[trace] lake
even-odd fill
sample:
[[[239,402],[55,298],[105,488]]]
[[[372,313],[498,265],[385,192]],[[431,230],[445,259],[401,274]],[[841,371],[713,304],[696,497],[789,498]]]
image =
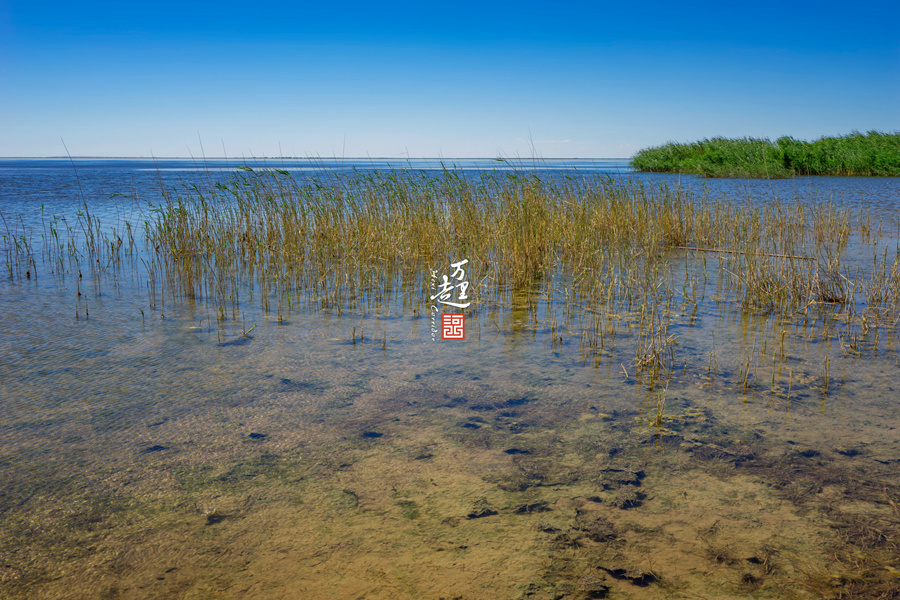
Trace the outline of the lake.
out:
[[[1,159],[0,164],[0,254],[5,262],[0,291],[0,596],[7,598],[755,598],[886,597],[900,589],[900,396],[896,304],[871,302],[897,295],[900,179],[815,177],[767,181],[633,173],[622,160],[135,159]],[[838,270],[814,269],[850,295],[849,301],[781,309],[748,305],[730,277],[741,279],[739,257],[708,248],[667,253],[658,283],[647,266],[648,289],[660,289],[659,311],[629,300],[628,280],[610,283],[609,302],[597,304],[605,288],[586,294],[570,276],[536,278],[521,284],[491,283],[488,257],[460,254],[413,267],[386,264],[370,290],[339,282],[341,300],[297,292],[257,270],[239,274],[231,289],[212,281],[194,288],[144,240],[169,200],[233,188],[245,164],[260,172],[278,170],[303,190],[359,177],[378,183],[398,172],[426,187],[450,171],[462,180],[536,178],[585,190],[600,185],[653,191],[663,189],[736,206],[797,205],[811,210],[830,202],[851,214]],[[441,316],[464,314],[464,339],[444,339]],[[881,271],[883,290],[867,283]],[[88,240],[102,240],[106,249],[90,250]],[[320,282],[341,279],[329,269]]]

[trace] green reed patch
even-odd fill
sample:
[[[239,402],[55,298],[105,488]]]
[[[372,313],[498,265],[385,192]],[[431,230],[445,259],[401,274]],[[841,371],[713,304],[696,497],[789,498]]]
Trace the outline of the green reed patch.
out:
[[[633,156],[632,166],[639,171],[691,173],[707,177],[762,177],[775,178],[810,175],[900,176],[900,133],[889,134],[872,131],[865,134],[854,132],[845,136],[823,137],[811,143],[789,137],[782,137],[773,142],[768,139],[753,138],[729,139],[720,137],[689,143],[670,143],[641,150]]]

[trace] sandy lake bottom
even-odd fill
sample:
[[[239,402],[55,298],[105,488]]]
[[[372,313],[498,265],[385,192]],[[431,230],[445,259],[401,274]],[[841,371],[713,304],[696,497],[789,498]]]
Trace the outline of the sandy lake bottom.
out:
[[[9,598],[554,598],[738,598],[895,597],[900,584],[897,534],[900,530],[900,406],[896,401],[897,352],[884,350],[874,358],[842,353],[840,343],[814,351],[834,354],[832,386],[826,395],[803,333],[789,335],[784,368],[772,375],[762,366],[749,390],[738,386],[747,323],[739,318],[719,322],[717,372],[705,370],[705,334],[685,325],[681,332],[686,364],[661,392],[633,380],[612,353],[595,365],[583,363],[571,339],[550,351],[547,333],[501,306],[474,319],[465,344],[428,339],[426,318],[387,313],[343,318],[327,312],[291,315],[285,322],[255,316],[253,333],[222,340],[200,325],[189,307],[162,309],[141,318],[117,316],[114,293],[96,301],[90,318],[52,317],[3,341],[4,396],[0,530],[0,595]],[[5,326],[34,304],[10,301]]]

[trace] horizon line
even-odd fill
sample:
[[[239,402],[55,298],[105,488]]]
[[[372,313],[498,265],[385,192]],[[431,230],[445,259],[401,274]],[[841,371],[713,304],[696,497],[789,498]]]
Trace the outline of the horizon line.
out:
[[[403,157],[377,156],[338,157],[310,156],[273,156],[247,157],[209,156],[199,158],[191,156],[116,156],[94,155],[69,156],[65,155],[52,155],[50,156],[0,156],[0,160],[15,159],[27,160],[36,159],[61,159],[65,160],[88,159],[99,159],[122,160],[130,159],[151,160],[192,160],[196,161],[209,160],[340,160],[434,160],[442,161],[453,160],[488,160],[498,162],[518,161],[569,160],[613,160],[618,161],[631,160],[631,157],[564,157],[560,158],[534,157],[517,157],[513,158],[491,157]]]

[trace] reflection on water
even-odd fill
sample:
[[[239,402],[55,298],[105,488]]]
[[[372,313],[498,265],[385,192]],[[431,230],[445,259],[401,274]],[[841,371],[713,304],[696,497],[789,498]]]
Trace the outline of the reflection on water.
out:
[[[746,313],[709,295],[696,314],[673,314],[669,331],[677,336],[677,368],[666,386],[649,386],[628,369],[640,341],[621,327],[614,349],[585,357],[576,322],[564,328],[562,309],[518,296],[470,311],[465,342],[431,341],[430,317],[399,293],[365,314],[299,309],[280,321],[247,304],[241,321],[216,330],[205,307],[164,298],[151,310],[144,281],[125,268],[115,279],[89,282],[20,279],[0,283],[0,440],[0,596],[14,598],[249,598],[442,598],[877,597],[897,589],[900,502],[896,330],[876,327],[851,347],[841,322]],[[78,197],[69,186],[53,210],[77,210]],[[848,195],[866,179],[830,179]],[[22,205],[3,187],[3,216]],[[895,189],[871,210],[897,210]],[[769,187],[797,182],[733,182],[735,186]],[[38,186],[19,171],[19,187]],[[587,324],[587,313],[569,317]]]

